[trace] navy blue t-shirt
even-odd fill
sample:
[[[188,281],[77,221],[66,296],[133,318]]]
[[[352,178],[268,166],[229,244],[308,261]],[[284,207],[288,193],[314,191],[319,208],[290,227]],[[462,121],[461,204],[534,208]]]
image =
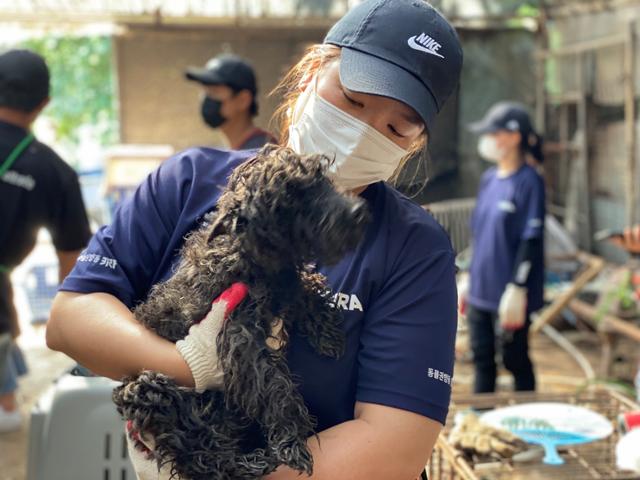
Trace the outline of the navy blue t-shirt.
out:
[[[467,302],[478,309],[497,312],[502,294],[507,284],[513,280],[516,258],[520,243],[524,240],[539,238],[544,239],[545,195],[544,180],[531,166],[525,165],[509,176],[505,177],[498,176],[496,167],[489,170],[482,177],[476,205],[471,221],[473,240],[473,253],[470,270],[470,291]],[[537,261],[532,264],[526,286],[528,290],[528,312],[534,312],[543,306],[543,292],[544,256],[541,251],[533,255]],[[537,243],[537,248],[543,250],[543,241]]]
[[[335,295],[336,305],[343,310],[347,346],[345,354],[337,360],[317,355],[304,338],[291,336],[288,353],[290,369],[300,380],[301,392],[311,413],[317,417],[319,431],[353,418],[355,401],[380,404],[415,412],[444,424],[449,404],[453,371],[457,308],[454,253],[446,233],[427,212],[381,181],[369,186],[362,195],[369,203],[374,217],[360,246],[335,266],[322,269]],[[187,234],[198,226],[203,216],[214,208],[232,170],[256,152],[231,152],[201,148],[186,151],[168,160],[146,179],[133,196],[119,207],[112,224],[98,231],[63,284],[61,290],[85,293],[108,292],[130,307],[145,299],[152,285],[168,278],[179,259],[177,255]]]

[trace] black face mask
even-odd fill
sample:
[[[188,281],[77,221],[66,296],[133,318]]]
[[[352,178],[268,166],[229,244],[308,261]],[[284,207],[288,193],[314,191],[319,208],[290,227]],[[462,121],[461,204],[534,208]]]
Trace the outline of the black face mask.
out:
[[[227,119],[220,113],[222,102],[218,100],[213,99],[207,96],[205,96],[202,102],[201,107],[201,115],[203,119],[206,124],[213,128],[217,128],[224,124]]]

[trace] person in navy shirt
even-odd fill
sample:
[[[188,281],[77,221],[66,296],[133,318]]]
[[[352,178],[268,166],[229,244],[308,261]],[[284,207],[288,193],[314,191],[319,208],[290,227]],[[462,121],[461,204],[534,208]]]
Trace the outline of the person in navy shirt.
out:
[[[429,127],[458,83],[463,55],[456,32],[430,4],[408,0],[367,0],[354,8],[329,31],[324,44],[313,46],[281,82],[284,102],[280,109],[284,142],[300,153],[325,153],[335,159],[329,174],[336,184],[367,200],[373,219],[360,245],[336,265],[322,269],[334,293],[336,306],[343,311],[347,349],[338,361],[317,355],[304,338],[292,335],[288,345],[288,361],[309,410],[318,420],[318,436],[308,440],[314,459],[314,479],[412,479],[421,474],[447,416],[452,386],[456,324],[455,254],[446,233],[427,212],[385,183],[409,156],[425,147]],[[205,388],[214,386],[211,359],[197,346],[208,341],[192,328],[180,347],[157,336],[136,322],[130,309],[145,299],[153,285],[170,277],[186,235],[197,227],[207,212],[212,211],[231,172],[254,153],[197,148],[176,155],[155,171],[119,209],[112,224],[99,230],[56,296],[47,331],[47,342],[52,349],[63,351],[94,372],[117,379],[149,369],[165,373],[187,387]],[[273,480],[298,478],[298,473],[283,467],[266,478]],[[147,468],[136,460],[138,473]],[[212,309],[203,322],[216,317]]]
[[[474,392],[494,392],[496,381],[496,329],[504,365],[514,376],[516,391],[535,390],[535,377],[528,350],[529,315],[542,307],[543,303],[545,190],[543,179],[533,166],[542,163],[541,138],[533,130],[528,113],[522,105],[512,102],[500,102],[492,107],[481,121],[471,125],[471,130],[481,134],[478,147],[481,157],[498,165],[486,171],[481,180],[475,209],[472,216],[473,253],[469,278],[469,288],[465,296],[475,370]]]

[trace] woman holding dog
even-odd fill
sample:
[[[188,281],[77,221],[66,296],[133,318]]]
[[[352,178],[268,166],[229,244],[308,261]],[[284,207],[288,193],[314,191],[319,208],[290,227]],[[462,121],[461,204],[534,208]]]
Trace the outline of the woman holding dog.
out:
[[[338,361],[317,355],[303,337],[290,336],[287,353],[292,373],[300,379],[300,390],[311,413],[317,418],[319,436],[308,440],[314,459],[314,479],[414,479],[423,470],[447,415],[452,381],[457,310],[454,253],[447,236],[431,216],[385,183],[407,158],[424,148],[435,117],[457,85],[463,56],[457,34],[444,18],[426,2],[411,0],[367,0],[352,10],[331,29],[323,44],[312,47],[281,83],[285,99],[278,112],[283,125],[283,138],[297,153],[323,153],[336,158],[330,174],[336,185],[366,199],[373,219],[360,246],[334,266],[321,269],[334,293],[336,306],[343,310],[347,350]],[[135,321],[130,309],[145,298],[153,285],[170,277],[185,235],[196,228],[203,215],[214,208],[221,189],[233,168],[251,157],[251,153],[194,148],[168,160],[142,184],[131,200],[123,205],[112,224],[98,232],[63,285],[55,301],[47,333],[49,347],[64,352],[98,374],[117,379],[148,369],[165,373],[187,387],[212,388],[220,386],[215,355],[215,337],[225,314],[241,301],[245,291],[237,285],[224,292],[201,323],[193,327],[185,339],[175,344],[159,337]],[[158,478],[156,463],[134,455],[135,467],[140,476],[145,468]],[[274,480],[298,479],[298,473],[283,467],[267,478]]]

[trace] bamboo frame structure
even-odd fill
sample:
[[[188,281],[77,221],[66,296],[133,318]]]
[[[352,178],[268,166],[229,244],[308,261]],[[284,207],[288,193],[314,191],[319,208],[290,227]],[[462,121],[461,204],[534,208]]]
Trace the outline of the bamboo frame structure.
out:
[[[541,312],[534,320],[530,330],[530,334],[534,334],[540,331],[543,326],[557,317],[565,307],[567,307],[573,299],[587,283],[593,279],[604,267],[605,263],[603,259],[597,256],[582,251],[578,253],[578,260],[587,265],[587,268],[576,277],[570,288],[564,292],[548,307]]]
[[[601,414],[613,423],[620,413],[638,410],[640,406],[616,392],[608,389],[599,388],[592,390],[585,390],[574,393],[520,393],[504,392],[492,394],[471,394],[454,396],[451,406],[447,424],[438,439],[427,468],[429,480],[455,480],[510,479],[521,480],[547,478],[572,480],[585,478],[598,479],[635,480],[640,479],[640,475],[618,470],[615,465],[615,447],[620,436],[616,430],[608,438],[589,444],[563,448],[562,453],[567,463],[562,466],[544,466],[541,462],[523,463],[515,463],[507,460],[482,463],[475,463],[449,443],[448,436],[456,413],[472,408],[481,411],[506,406],[534,402],[561,402],[586,407]]]

